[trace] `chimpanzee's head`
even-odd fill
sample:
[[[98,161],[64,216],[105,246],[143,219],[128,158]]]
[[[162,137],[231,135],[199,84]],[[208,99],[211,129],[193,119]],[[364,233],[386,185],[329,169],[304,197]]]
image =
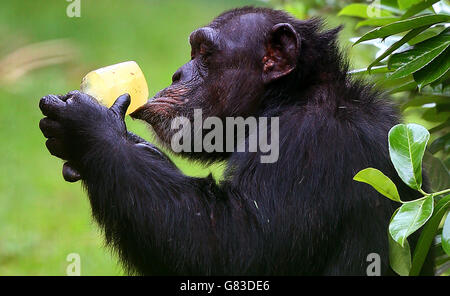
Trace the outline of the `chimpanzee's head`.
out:
[[[267,105],[290,103],[297,100],[301,91],[325,77],[332,78],[322,72],[335,72],[339,67],[337,51],[335,45],[335,37],[339,29],[320,33],[321,22],[316,19],[304,21],[298,20],[281,11],[263,8],[244,7],[223,13],[206,26],[193,31],[188,39],[191,45],[191,59],[173,74],[171,85],[160,91],[143,106],[131,114],[132,117],[142,119],[150,123],[163,141],[170,142],[170,121],[177,116],[183,116],[192,120],[194,109],[202,109],[203,117],[215,116],[220,118],[242,116],[259,116]]]

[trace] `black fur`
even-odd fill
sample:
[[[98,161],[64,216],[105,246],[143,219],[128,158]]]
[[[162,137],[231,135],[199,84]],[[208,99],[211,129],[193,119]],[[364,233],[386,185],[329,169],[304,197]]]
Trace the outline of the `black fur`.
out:
[[[190,98],[189,102],[166,109],[147,106],[132,115],[147,120],[166,144],[170,140],[169,120],[176,115],[190,116],[193,108],[202,108],[207,116],[280,116],[280,153],[278,162],[270,164],[260,163],[259,153],[205,154],[194,153],[187,156],[209,162],[228,159],[224,180],[218,184],[211,178],[194,178],[183,175],[165,156],[150,144],[127,132],[119,115],[95,103],[86,95],[78,93],[58,97],[46,96],[41,101],[41,108],[47,117],[41,125],[46,136],[59,144],[48,146],[51,153],[71,162],[79,172],[89,195],[94,217],[103,229],[108,243],[119,255],[128,272],[141,274],[208,275],[365,275],[369,253],[378,253],[382,260],[382,274],[389,274],[387,230],[389,220],[397,204],[382,196],[369,186],[351,180],[358,171],[368,167],[377,168],[394,180],[404,200],[419,196],[400,181],[389,159],[387,137],[389,129],[398,122],[397,114],[382,93],[375,90],[372,85],[353,80],[347,74],[347,66],[336,45],[336,34],[340,30],[322,31],[321,21],[317,19],[302,21],[295,19],[280,11],[248,7],[225,12],[208,26],[219,31],[218,46],[227,47],[219,36],[231,36],[226,40],[236,42],[252,29],[243,49],[229,57],[222,51],[198,67],[194,48],[193,60],[176,72],[173,85],[161,92],[157,97],[167,96],[171,93]],[[270,84],[262,84],[259,75],[270,29],[277,23],[290,23],[301,38],[301,47],[295,70]],[[234,33],[238,22],[243,20],[247,26]],[[202,80],[205,74],[208,68],[209,80]],[[48,130],[64,130],[60,134]],[[225,75],[234,75],[232,81]]]

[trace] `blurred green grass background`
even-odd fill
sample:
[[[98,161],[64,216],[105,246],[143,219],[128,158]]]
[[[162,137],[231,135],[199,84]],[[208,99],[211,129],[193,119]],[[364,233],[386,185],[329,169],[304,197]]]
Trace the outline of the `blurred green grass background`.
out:
[[[247,0],[209,1],[205,0],[186,1],[116,0],[81,0],[81,18],[70,18],[66,16],[67,0],[2,0],[0,4],[0,219],[0,275],[66,275],[66,256],[70,253],[81,254],[81,275],[122,275],[123,271],[113,255],[104,247],[101,233],[91,218],[89,202],[79,183],[71,184],[64,182],[61,173],[62,161],[50,156],[45,147],[45,140],[37,125],[42,116],[37,105],[40,97],[50,93],[62,94],[79,87],[81,77],[91,70],[104,66],[128,60],[137,60],[146,76],[151,95],[170,83],[172,73],[190,58],[188,39],[189,33],[196,28],[206,24],[225,9],[246,5],[266,5],[263,1]],[[38,68],[14,79],[1,79],[9,75],[9,71],[24,67],[19,61],[29,59],[30,52],[19,50],[25,46],[54,39],[57,44],[66,44],[61,53],[53,46],[44,55],[55,55],[64,54],[68,58],[65,62]],[[220,176],[221,165],[206,168],[175,158],[176,163],[187,175],[204,176],[212,172],[216,177]],[[150,131],[143,123],[127,118],[128,129],[147,139],[151,139]],[[355,67],[366,66],[374,50],[362,48],[359,52],[353,50]],[[5,65],[5,58],[13,52],[21,54]],[[341,40],[348,40],[350,24],[341,36]],[[335,25],[344,20],[331,16],[330,25]]]

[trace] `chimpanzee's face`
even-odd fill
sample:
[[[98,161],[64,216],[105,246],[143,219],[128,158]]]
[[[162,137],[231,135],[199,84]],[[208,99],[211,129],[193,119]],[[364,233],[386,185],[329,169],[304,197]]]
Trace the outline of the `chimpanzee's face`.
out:
[[[297,34],[292,26],[284,23],[275,25],[266,19],[263,14],[253,13],[247,13],[227,19],[219,17],[207,26],[198,29],[191,33],[189,39],[191,47],[191,59],[174,73],[172,77],[172,84],[160,91],[143,106],[131,114],[132,117],[142,119],[150,123],[157,133],[163,140],[167,141],[171,135],[170,126],[171,120],[179,115],[192,120],[195,109],[201,109],[203,118],[210,116],[215,116],[219,118],[256,115],[260,108],[260,100],[267,89],[268,83],[289,73],[294,69],[299,48],[299,40]]]
[[[223,117],[230,116],[243,116],[250,115],[258,106],[258,99],[264,88],[261,77],[263,66],[264,49],[263,37],[257,28],[259,22],[263,21],[261,15],[253,14],[246,14],[224,24],[220,24],[213,21],[210,25],[197,29],[188,36],[191,47],[191,59],[174,73],[172,77],[172,84],[160,91],[142,107],[131,116],[143,119],[154,125],[158,124],[176,116],[184,116],[192,119],[193,109],[201,109],[204,115]]]

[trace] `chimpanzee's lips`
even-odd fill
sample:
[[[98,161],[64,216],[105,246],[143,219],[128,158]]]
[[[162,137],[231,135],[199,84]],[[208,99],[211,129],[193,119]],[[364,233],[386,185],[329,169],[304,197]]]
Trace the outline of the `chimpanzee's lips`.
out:
[[[160,110],[162,111],[170,108],[174,106],[183,103],[179,100],[171,97],[153,97],[148,100],[147,103],[141,106],[131,113],[130,114],[131,117],[137,119],[144,119],[145,115],[149,109],[155,109]]]
[[[152,104],[167,105],[171,106],[176,104],[180,104],[181,102],[180,100],[169,97],[159,97],[157,98],[153,98],[148,101],[147,104]]]

